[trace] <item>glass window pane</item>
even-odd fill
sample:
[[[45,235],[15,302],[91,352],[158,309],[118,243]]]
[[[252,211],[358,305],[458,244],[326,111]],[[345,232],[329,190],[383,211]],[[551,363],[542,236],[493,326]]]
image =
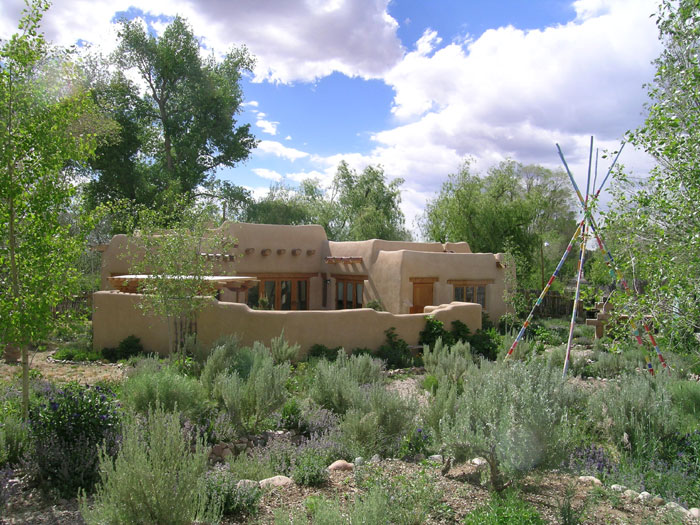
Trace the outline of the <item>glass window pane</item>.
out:
[[[484,309],[485,307],[485,286],[481,285],[482,286],[477,286],[477,295],[476,302],[480,304]]]
[[[281,280],[280,283],[280,310],[291,310],[291,306],[292,300],[291,301],[292,287],[292,282],[288,280]]]
[[[247,295],[247,305],[251,308],[257,308],[259,299],[259,284],[256,284],[248,290]]]
[[[465,298],[464,291],[464,287],[459,286],[455,286],[454,289],[454,299],[455,301],[464,302]]]
[[[336,285],[337,291],[337,309],[343,309],[344,307],[344,283],[340,281],[337,281]]]
[[[356,307],[358,308],[362,308],[363,306],[362,301],[363,303],[363,283],[356,283]]]
[[[471,286],[466,286],[465,289],[465,302],[474,302],[474,288]]]
[[[264,281],[265,292],[265,296],[267,300],[269,309],[276,309],[275,295],[276,281]]]
[[[307,281],[297,281],[297,310],[308,310],[307,291]]]
[[[347,282],[346,285],[347,293],[346,304],[346,308],[352,308],[353,306],[353,283],[351,282]]]

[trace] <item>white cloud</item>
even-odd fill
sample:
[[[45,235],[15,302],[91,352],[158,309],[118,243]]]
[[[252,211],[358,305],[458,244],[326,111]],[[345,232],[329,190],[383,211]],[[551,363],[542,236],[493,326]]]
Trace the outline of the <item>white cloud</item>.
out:
[[[263,153],[264,154],[270,154],[293,161],[302,158],[309,157],[309,153],[301,151],[297,149],[287,147],[277,141],[261,140],[253,154]]]
[[[260,118],[258,118],[256,122],[256,126],[262,130],[263,132],[274,136],[277,134],[277,127],[279,124],[279,122],[271,121]],[[258,117],[265,115],[259,112]]]
[[[273,170],[262,168],[256,168],[252,169],[253,173],[254,173],[260,177],[277,182],[282,181],[282,175],[277,172]]]

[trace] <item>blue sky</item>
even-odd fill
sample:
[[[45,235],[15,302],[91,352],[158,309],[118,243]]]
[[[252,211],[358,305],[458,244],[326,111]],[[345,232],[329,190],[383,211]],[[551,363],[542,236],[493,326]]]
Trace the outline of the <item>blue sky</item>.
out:
[[[382,164],[388,178],[403,177],[402,205],[410,229],[441,185],[468,158],[482,172],[505,158],[559,168],[554,142],[560,143],[578,180],[584,188],[588,139],[593,134],[600,148],[616,149],[625,132],[642,123],[646,96],[642,85],[654,78],[652,61],[661,51],[652,14],[656,12],[656,0],[268,0],[206,1],[60,0],[45,15],[43,28],[49,39],[63,46],[85,41],[108,52],[117,44],[114,21],[119,14],[140,18],[158,33],[176,13],[187,18],[208,52],[223,53],[233,45],[246,45],[257,58],[256,71],[244,80],[245,105],[239,121],[250,123],[261,144],[246,164],[219,171],[219,176],[250,188],[257,195],[263,195],[272,182],[295,185],[304,178],[315,178],[328,186],[339,162],[344,159],[358,171],[368,164]],[[0,15],[0,36],[13,32],[23,6],[22,0],[4,0]],[[620,161],[638,176],[646,173],[653,163],[645,154],[626,147]]]

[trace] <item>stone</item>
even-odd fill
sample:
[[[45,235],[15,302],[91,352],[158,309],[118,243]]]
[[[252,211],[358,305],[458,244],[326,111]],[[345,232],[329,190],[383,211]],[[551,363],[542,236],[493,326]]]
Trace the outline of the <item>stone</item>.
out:
[[[610,488],[611,490],[617,492],[623,492],[628,489],[627,488],[626,486],[617,484],[614,484],[610,486]]]
[[[629,489],[623,492],[623,496],[629,499],[634,499],[638,497],[639,495],[639,493],[633,490]]]
[[[344,460],[340,459],[332,463],[328,468],[329,471],[350,471],[354,470],[354,465]]]
[[[681,514],[682,515],[690,515],[690,511],[689,511],[677,503],[673,502],[668,502],[663,506],[663,510]]]
[[[213,446],[210,453],[216,456],[221,457],[224,449],[224,444],[222,443],[218,443]]]
[[[378,463],[381,461],[381,457],[377,454],[374,454],[369,461],[371,463]]]
[[[233,453],[229,447],[226,447],[222,452],[221,456],[224,460],[230,456],[234,454]]]
[[[700,519],[700,508],[690,508],[689,510],[689,514],[696,519]]]
[[[247,489],[259,488],[261,484],[257,481],[246,479],[242,479],[237,482],[236,487],[240,489],[242,488]]]
[[[602,486],[602,482],[597,478],[593,476],[579,476],[578,481],[583,484],[598,486]]]
[[[292,479],[286,476],[281,475],[277,475],[260,481],[258,485],[262,488],[277,487],[283,487],[295,484]]]
[[[360,466],[365,463],[365,461],[363,457],[358,456],[358,457],[355,458],[353,462],[355,466]]]
[[[655,507],[657,507],[661,506],[665,504],[665,500],[659,496],[656,496],[651,499],[650,504]]]
[[[635,499],[640,501],[641,502],[646,502],[652,499],[653,496],[648,492],[644,491],[643,490]]]
[[[439,454],[435,454],[428,457],[429,460],[435,462],[442,463],[443,461],[443,456]]]
[[[482,466],[487,464],[487,462],[484,458],[478,457],[471,459],[471,463],[476,466]]]

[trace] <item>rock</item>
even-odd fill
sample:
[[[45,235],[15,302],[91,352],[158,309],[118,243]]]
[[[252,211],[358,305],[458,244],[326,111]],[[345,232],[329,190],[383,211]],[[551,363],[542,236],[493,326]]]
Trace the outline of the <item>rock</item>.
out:
[[[277,475],[260,481],[258,485],[262,488],[275,487],[283,487],[291,485],[294,483],[292,479],[286,476],[281,475]]]
[[[597,478],[593,476],[579,476],[578,481],[583,484],[598,486],[602,486],[602,482]]]
[[[639,495],[639,493],[633,490],[629,489],[623,492],[623,496],[629,499],[634,499],[638,497]]]
[[[688,513],[696,519],[700,519],[700,508],[690,508]]]
[[[247,479],[242,479],[237,482],[236,487],[240,489],[242,488],[247,489],[259,488],[260,487],[260,483],[256,481]]]
[[[378,463],[381,461],[381,457],[377,454],[376,454],[372,456],[372,458],[368,461],[371,463]]]
[[[221,458],[224,459],[224,460],[230,456],[234,454],[233,453],[230,448],[227,447],[222,451]]]
[[[487,464],[487,462],[484,458],[478,457],[477,458],[473,458],[471,461],[472,464],[476,466],[482,466]]]
[[[610,488],[611,490],[617,492],[624,492],[628,488],[623,485],[614,484],[610,486]]]
[[[652,499],[653,496],[648,492],[644,491],[643,490],[635,499],[641,502],[646,502]]]
[[[439,454],[435,454],[428,457],[429,460],[432,461],[440,463],[444,462],[443,461],[443,456]]]
[[[420,453],[415,456],[414,457],[413,459],[418,462],[422,461],[425,459],[425,455],[421,453]]]
[[[665,500],[658,496],[656,496],[651,499],[650,504],[653,506],[657,507],[661,506],[665,504]]]
[[[363,457],[359,457],[359,456],[355,458],[353,462],[355,466],[360,466],[365,463],[365,461]]]
[[[328,467],[328,471],[351,471],[355,468],[353,464],[341,459],[334,462]]]
[[[683,515],[690,515],[690,511],[689,511],[677,503],[673,502],[667,502],[663,507],[663,511],[669,511]]]

